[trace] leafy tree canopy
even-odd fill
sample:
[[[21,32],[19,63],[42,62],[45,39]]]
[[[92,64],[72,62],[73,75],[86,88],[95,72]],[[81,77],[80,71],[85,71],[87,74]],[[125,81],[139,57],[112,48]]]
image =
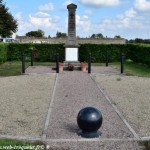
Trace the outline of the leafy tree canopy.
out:
[[[62,38],[60,37],[64,38],[68,36],[67,35],[66,33],[58,32],[57,30],[56,37],[57,38]]]
[[[4,5],[3,0],[0,0],[0,36],[5,37],[10,37],[14,31],[14,33],[16,32],[18,27],[17,20],[16,21],[10,12],[9,13],[9,8],[5,6],[5,3]]]
[[[121,36],[120,35],[116,35],[116,36],[113,37],[115,38],[121,38]]]
[[[43,31],[40,29],[36,30],[38,31],[31,31],[27,33],[26,34],[27,37],[44,37],[44,33],[45,35],[44,31]]]
[[[97,33],[99,34],[93,34],[92,33],[91,38],[104,38],[103,34],[101,33]]]

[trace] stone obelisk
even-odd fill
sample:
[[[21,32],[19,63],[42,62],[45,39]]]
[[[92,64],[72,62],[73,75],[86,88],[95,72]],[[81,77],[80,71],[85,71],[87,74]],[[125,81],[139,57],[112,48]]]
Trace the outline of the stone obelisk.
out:
[[[76,5],[72,3],[72,4],[67,5],[68,13],[68,38],[65,44],[65,61],[73,62],[78,61],[78,48],[79,46],[76,39],[76,13],[77,5]]]

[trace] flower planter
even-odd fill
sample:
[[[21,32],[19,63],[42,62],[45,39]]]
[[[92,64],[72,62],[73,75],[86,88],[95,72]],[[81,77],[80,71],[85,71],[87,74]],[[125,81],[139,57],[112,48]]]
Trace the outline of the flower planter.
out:
[[[81,66],[81,71],[86,72],[86,66],[82,67]]]
[[[86,68],[86,64],[82,62],[81,63],[81,71],[85,72],[87,67]]]
[[[59,71],[62,72],[63,72],[63,63],[59,63]]]

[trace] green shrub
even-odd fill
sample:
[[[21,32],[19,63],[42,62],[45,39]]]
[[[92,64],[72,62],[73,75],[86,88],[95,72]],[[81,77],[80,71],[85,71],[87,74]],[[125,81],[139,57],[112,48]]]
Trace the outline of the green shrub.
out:
[[[5,62],[7,59],[7,46],[9,45],[2,43],[0,43],[0,64]]]
[[[121,53],[125,53],[126,59],[130,59],[137,63],[140,63],[150,65],[150,45],[128,44],[80,44],[79,51],[79,61],[87,61],[88,59],[88,54],[91,53],[92,58],[92,62],[102,63],[105,62],[106,58],[106,54],[107,50],[109,54],[109,61],[111,62],[120,61],[120,59]],[[34,49],[36,55],[35,59],[37,60],[35,61],[46,61],[55,62],[55,57],[56,53],[60,53],[60,61],[64,61],[65,59],[65,49],[64,44],[49,44],[45,43],[41,44],[27,43],[12,43],[8,44],[0,44],[0,63],[1,63],[7,60],[21,60],[21,54],[24,53],[29,57],[30,55],[31,49]]]
[[[60,60],[63,61],[65,56],[65,51],[63,45],[64,44],[41,44],[25,43],[10,43],[8,47],[8,58],[6,59],[11,60],[21,60],[21,54],[24,53],[25,53],[26,56],[30,56],[31,50],[32,49],[34,49],[36,54],[36,60],[39,61],[53,61],[51,62],[55,61],[55,54],[58,53],[60,54]]]
[[[137,63],[141,63],[143,64],[150,65],[150,45],[145,45],[147,44],[143,45],[145,44],[134,44],[132,45],[131,43],[130,47],[130,51],[128,53],[129,56],[131,60],[132,60]]]
[[[106,57],[107,51],[109,56],[109,61],[112,62],[116,61],[120,61],[121,52],[122,54],[123,52],[126,56],[127,59],[128,55],[128,49],[127,45],[115,44],[81,44],[79,50],[79,60],[82,61],[87,61],[88,55],[90,52],[92,57],[92,62],[98,62],[100,63],[105,62],[106,58]]]

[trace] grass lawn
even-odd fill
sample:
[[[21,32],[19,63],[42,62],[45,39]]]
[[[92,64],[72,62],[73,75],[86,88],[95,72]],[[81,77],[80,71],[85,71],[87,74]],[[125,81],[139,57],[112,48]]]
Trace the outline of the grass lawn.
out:
[[[146,77],[150,77],[150,67],[146,66],[147,65],[137,64],[130,61],[126,61],[124,67],[124,71],[127,75],[136,76]],[[120,63],[118,62],[114,62],[116,63],[111,63],[112,66],[118,69],[120,69]]]
[[[20,150],[24,148],[25,149],[29,149],[30,146],[32,149],[36,149],[37,147],[38,150],[42,150],[46,149],[46,147],[44,143],[40,142],[38,142],[32,143],[18,140],[6,139],[0,139],[0,149],[13,149],[13,147],[16,149],[20,149]]]
[[[22,68],[22,64],[21,61],[13,61],[11,62],[5,62],[5,63],[0,65],[0,76],[11,76],[20,75],[21,73]],[[55,63],[45,62],[34,62],[34,65],[39,66],[39,65],[46,66],[51,66],[53,65],[54,67]],[[30,64],[30,62],[26,62],[26,69]]]

